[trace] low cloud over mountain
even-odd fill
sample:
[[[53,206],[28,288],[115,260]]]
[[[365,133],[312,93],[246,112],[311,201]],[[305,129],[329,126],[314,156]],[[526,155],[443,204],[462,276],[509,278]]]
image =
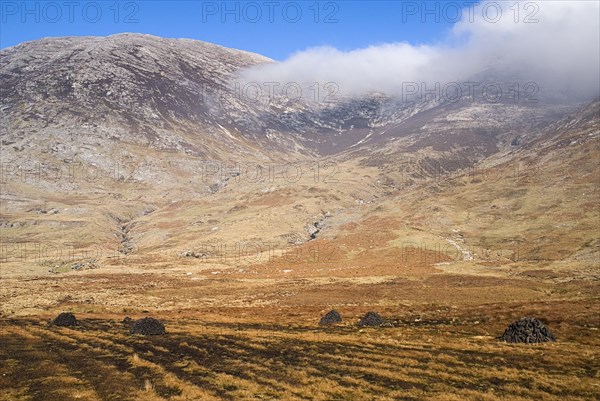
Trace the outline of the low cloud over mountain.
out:
[[[506,81],[535,82],[543,93],[557,92],[579,99],[597,96],[599,91],[600,3],[590,1],[515,3],[486,1],[463,9],[461,19],[456,23],[443,41],[435,44],[387,43],[349,51],[342,51],[332,47],[311,48],[297,53],[281,63],[258,66],[245,72],[244,79],[255,82],[289,82],[314,83],[335,82],[341,94],[358,95],[370,92],[381,92],[396,95],[406,90],[407,83],[423,83],[435,88],[436,81],[442,85],[457,81],[490,79]],[[417,14],[404,17],[420,19],[419,3],[414,2],[416,8],[405,11]],[[403,23],[400,15],[398,23]]]

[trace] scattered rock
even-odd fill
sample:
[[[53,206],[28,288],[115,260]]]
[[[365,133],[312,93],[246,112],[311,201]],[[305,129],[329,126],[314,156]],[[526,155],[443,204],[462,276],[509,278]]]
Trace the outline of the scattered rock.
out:
[[[16,222],[4,221],[0,221],[0,227],[7,228],[16,228],[23,227],[27,225],[27,223],[23,222]]]
[[[134,321],[134,320],[129,317],[125,317],[122,321],[122,324],[127,325],[132,325]]]
[[[67,312],[63,312],[58,315],[52,322],[53,325],[64,327],[69,327],[76,326],[78,325],[77,320],[73,313]]]
[[[542,322],[535,318],[526,317],[510,324],[507,328],[504,333],[499,339],[499,340],[512,343],[531,343],[552,342],[556,341],[556,337],[550,331]]]
[[[338,323],[342,322],[342,318],[340,314],[335,310],[331,310],[320,319],[319,325],[329,325]]]
[[[301,234],[296,232],[292,232],[290,233],[281,235],[280,237],[287,241],[287,244],[292,245],[301,245],[305,242]]]
[[[36,207],[38,208],[32,209],[38,214],[58,214],[59,212],[59,210],[55,208],[49,209],[45,209],[40,207]]]
[[[203,258],[209,256],[208,253],[203,252],[199,252],[191,250],[187,250],[180,253],[180,257],[185,258],[198,258],[196,259]]]
[[[95,269],[99,267],[96,263],[96,258],[85,261],[76,263],[74,263],[71,267],[72,270],[84,270]]]
[[[384,324],[384,320],[376,313],[371,311],[368,311],[363,317],[358,324],[360,326],[380,326]]]
[[[332,216],[329,212],[323,212],[321,217],[317,220],[312,223],[313,224],[308,224],[305,228],[309,235],[309,241],[312,240],[316,239],[319,234],[323,229],[325,224],[325,220]]]
[[[320,224],[318,221],[313,223],[306,226],[306,230],[309,234],[309,240],[317,239],[316,238],[321,229]]]
[[[154,212],[155,210],[155,208],[153,207],[147,207],[142,213],[142,215],[146,216]]]
[[[211,194],[214,194],[218,192],[218,191],[226,186],[226,183],[218,182],[219,183],[214,183],[206,187],[208,192]]]
[[[154,335],[165,335],[165,328],[164,324],[160,321],[156,319],[150,317],[146,317],[135,321],[132,325],[130,331],[131,334]]]

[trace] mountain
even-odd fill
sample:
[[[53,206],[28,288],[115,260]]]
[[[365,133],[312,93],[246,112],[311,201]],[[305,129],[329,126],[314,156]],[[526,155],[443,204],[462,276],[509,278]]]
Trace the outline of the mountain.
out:
[[[191,40],[172,40],[143,35],[124,34],[103,38],[92,37],[48,39],[27,43],[2,51],[2,79],[5,89],[2,102],[3,121],[11,125],[3,127],[5,132],[17,132],[23,124],[31,134],[43,131],[48,140],[58,135],[61,142],[68,137],[74,137],[80,144],[101,140],[107,151],[112,151],[111,143],[125,143],[170,152],[180,152],[206,158],[217,157],[219,151],[230,153],[262,153],[261,145],[277,143],[257,134],[259,111],[252,108],[251,104],[241,102],[232,93],[223,91],[234,78],[235,71],[271,60],[258,55]],[[214,99],[214,94],[223,93],[223,99]]]
[[[58,129],[68,136],[75,136],[81,141],[97,138],[140,145],[167,151],[188,153],[197,157],[218,158],[220,150],[228,154],[263,154],[268,157],[268,152],[312,155],[337,153],[358,144],[383,141],[423,130],[436,134],[447,129],[450,123],[455,130],[486,131],[489,137],[498,127],[519,126],[530,119],[532,125],[546,116],[548,110],[509,101],[508,95],[498,104],[481,104],[481,97],[468,101],[451,101],[426,97],[406,103],[385,95],[374,95],[359,99],[339,99],[334,96],[327,102],[315,101],[307,92],[294,101],[275,91],[271,97],[264,83],[242,82],[237,74],[243,69],[274,61],[262,56],[193,40],[165,39],[148,35],[122,34],[106,37],[74,37],[33,41],[5,50],[1,54],[1,77],[4,87],[1,109],[3,114],[3,131],[16,133],[23,124],[30,133]],[[257,99],[251,90],[256,87],[261,91]]]
[[[512,251],[502,243],[538,241],[544,257],[559,261],[577,254],[594,252],[593,196],[597,195],[597,167],[590,160],[597,156],[598,101],[584,106],[559,99],[525,102],[507,98],[497,101],[464,95],[457,99],[423,96],[408,100],[388,94],[371,94],[358,98],[340,98],[330,103],[305,97],[289,98],[280,94],[252,97],[240,75],[247,68],[275,62],[259,55],[193,40],[159,38],[149,35],[125,34],[104,37],[46,38],[0,51],[2,178],[3,183],[1,217],[5,260],[16,264],[24,262],[32,272],[61,271],[91,260],[102,266],[126,262],[168,266],[175,261],[213,257],[220,267],[257,262],[223,260],[220,245],[239,253],[239,244],[259,245],[280,251],[321,241],[335,246],[347,261],[358,257],[364,245],[348,245],[355,224],[366,232],[385,232],[385,238],[371,245],[390,255],[403,237],[428,244],[438,241],[458,247],[467,238],[508,261]],[[518,169],[521,179],[540,180],[523,188],[523,181],[514,182],[515,166],[537,166],[536,174]],[[561,187],[547,183],[564,182],[567,171],[577,196],[568,196]],[[480,172],[503,172],[502,180],[481,179]],[[582,223],[557,227],[551,223],[567,217]],[[391,255],[381,263],[394,263]],[[560,252],[549,245],[560,243]]]

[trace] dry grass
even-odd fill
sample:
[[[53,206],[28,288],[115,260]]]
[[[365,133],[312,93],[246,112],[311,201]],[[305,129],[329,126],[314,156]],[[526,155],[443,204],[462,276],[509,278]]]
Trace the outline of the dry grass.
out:
[[[216,310],[207,319],[191,312],[178,319],[166,317],[168,335],[149,338],[129,335],[125,327],[113,319],[80,317],[82,325],[74,329],[48,327],[44,318],[1,320],[2,400],[69,400],[73,399],[108,400],[368,400],[587,400],[600,399],[598,391],[600,372],[597,331],[585,326],[589,314],[598,314],[600,303],[596,302],[566,302],[532,305],[528,313],[545,313],[560,339],[559,343],[530,346],[500,343],[492,337],[500,333],[504,322],[521,314],[519,308],[499,304],[451,311],[421,309],[418,320],[414,316],[384,313],[397,327],[358,330],[353,324],[360,308],[342,310],[347,322],[337,328],[320,329],[314,324],[302,324],[303,316],[315,313],[309,309],[298,311],[300,316],[277,319],[278,309],[268,307],[260,313],[245,311],[246,319],[216,318]]]

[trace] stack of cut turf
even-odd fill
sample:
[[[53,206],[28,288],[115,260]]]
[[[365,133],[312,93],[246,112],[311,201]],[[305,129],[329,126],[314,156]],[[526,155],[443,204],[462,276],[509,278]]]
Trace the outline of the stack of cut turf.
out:
[[[550,331],[542,322],[535,318],[526,317],[510,324],[507,328],[504,333],[499,339],[503,341],[514,343],[533,343],[552,342],[556,341],[555,336]]]
[[[358,324],[360,326],[381,326],[384,322],[382,318],[375,312],[369,311],[363,317]]]
[[[324,315],[321,319],[319,323],[321,325],[330,325],[342,322],[342,319],[340,313],[335,310],[331,310],[331,311]]]
[[[78,324],[76,318],[73,313],[67,312],[63,312],[58,315],[52,322],[53,325],[65,327],[70,327],[75,326]]]
[[[160,321],[156,319],[147,317],[137,320],[131,325],[130,332],[131,334],[154,335],[165,335],[165,328],[164,324]]]

